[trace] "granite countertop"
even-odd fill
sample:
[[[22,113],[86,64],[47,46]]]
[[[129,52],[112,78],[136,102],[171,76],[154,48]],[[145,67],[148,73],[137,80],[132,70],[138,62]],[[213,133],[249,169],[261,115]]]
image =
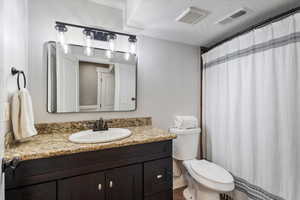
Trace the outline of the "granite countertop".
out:
[[[43,158],[47,158],[55,156],[65,155],[83,152],[93,151],[105,149],[114,148],[132,145],[163,141],[168,140],[175,139],[176,135],[160,129],[149,126],[141,126],[137,127],[129,127],[128,129],[132,131],[132,135],[129,137],[124,139],[106,143],[88,144],[78,144],[70,142],[67,138],[73,133],[67,132],[56,133],[46,134],[40,134],[36,136],[32,137],[26,141],[22,143],[15,144],[6,149],[4,157],[5,160],[10,160],[14,158],[18,158],[22,161]]]

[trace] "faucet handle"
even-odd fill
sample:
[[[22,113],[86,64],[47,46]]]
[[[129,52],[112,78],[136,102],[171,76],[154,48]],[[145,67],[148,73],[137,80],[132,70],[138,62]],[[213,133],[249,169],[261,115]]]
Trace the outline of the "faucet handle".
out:
[[[93,131],[97,131],[98,127],[98,119],[93,125],[93,129],[92,127]]]
[[[107,122],[104,122],[104,128],[103,126],[104,130],[108,130],[108,126]]]

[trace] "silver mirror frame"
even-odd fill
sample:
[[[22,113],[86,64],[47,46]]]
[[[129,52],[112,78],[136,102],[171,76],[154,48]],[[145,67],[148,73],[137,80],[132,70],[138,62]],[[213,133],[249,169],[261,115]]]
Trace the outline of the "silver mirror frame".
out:
[[[70,112],[56,112],[54,108],[52,107],[54,106],[50,99],[53,95],[54,92],[52,90],[50,82],[54,78],[50,75],[52,71],[52,69],[50,65],[49,56],[49,47],[52,43],[52,45],[56,45],[56,41],[49,41],[44,43],[44,54],[45,60],[44,58],[44,63],[46,66],[46,72],[47,70],[46,77],[47,77],[46,81],[47,87],[46,107],[47,113],[55,114],[59,114],[78,113],[102,113],[121,112],[133,112],[137,110],[138,100],[138,94],[137,90],[138,86],[138,57],[136,54],[135,63],[136,63],[135,68],[136,72],[135,79],[136,82],[135,87],[135,107],[133,110],[129,110],[105,111],[90,111]],[[84,47],[85,46],[74,44],[67,44],[70,46]],[[101,50],[106,51],[107,49],[93,47],[93,49]],[[120,51],[115,51],[115,52],[124,54],[127,52]]]

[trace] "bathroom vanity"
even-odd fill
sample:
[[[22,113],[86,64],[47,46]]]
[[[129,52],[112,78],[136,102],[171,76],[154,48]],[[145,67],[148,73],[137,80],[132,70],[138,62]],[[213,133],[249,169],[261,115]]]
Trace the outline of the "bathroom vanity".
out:
[[[14,146],[7,150],[5,155],[7,160],[18,157],[21,160],[15,169],[8,168],[5,175],[6,193],[6,200],[84,200],[82,199],[91,200],[152,200],[156,199],[165,200],[172,200],[172,141],[176,136],[170,133],[147,126],[144,127],[140,127],[128,128],[133,132],[132,136],[125,139],[108,143],[92,144],[77,144],[66,141],[70,133],[44,134],[39,135],[33,140],[26,143]],[[50,136],[52,141],[49,141]]]

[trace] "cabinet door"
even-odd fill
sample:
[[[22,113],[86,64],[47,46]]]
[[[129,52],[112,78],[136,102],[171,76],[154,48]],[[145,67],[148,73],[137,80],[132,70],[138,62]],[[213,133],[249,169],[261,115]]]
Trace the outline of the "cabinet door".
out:
[[[107,200],[139,200],[143,199],[142,176],[142,166],[143,165],[139,164],[138,165],[134,165],[126,167],[118,168],[108,171],[106,174]]]
[[[147,196],[166,191],[171,191],[172,189],[172,158],[170,157],[171,158],[167,158],[148,162],[144,163],[144,195]]]
[[[84,175],[66,179],[58,181],[58,200],[105,200],[105,178],[104,173],[94,173],[92,174]]]
[[[5,200],[56,200],[56,183],[54,182],[50,182],[48,183],[40,184],[32,186],[30,186],[18,189],[8,190],[5,193]]]

